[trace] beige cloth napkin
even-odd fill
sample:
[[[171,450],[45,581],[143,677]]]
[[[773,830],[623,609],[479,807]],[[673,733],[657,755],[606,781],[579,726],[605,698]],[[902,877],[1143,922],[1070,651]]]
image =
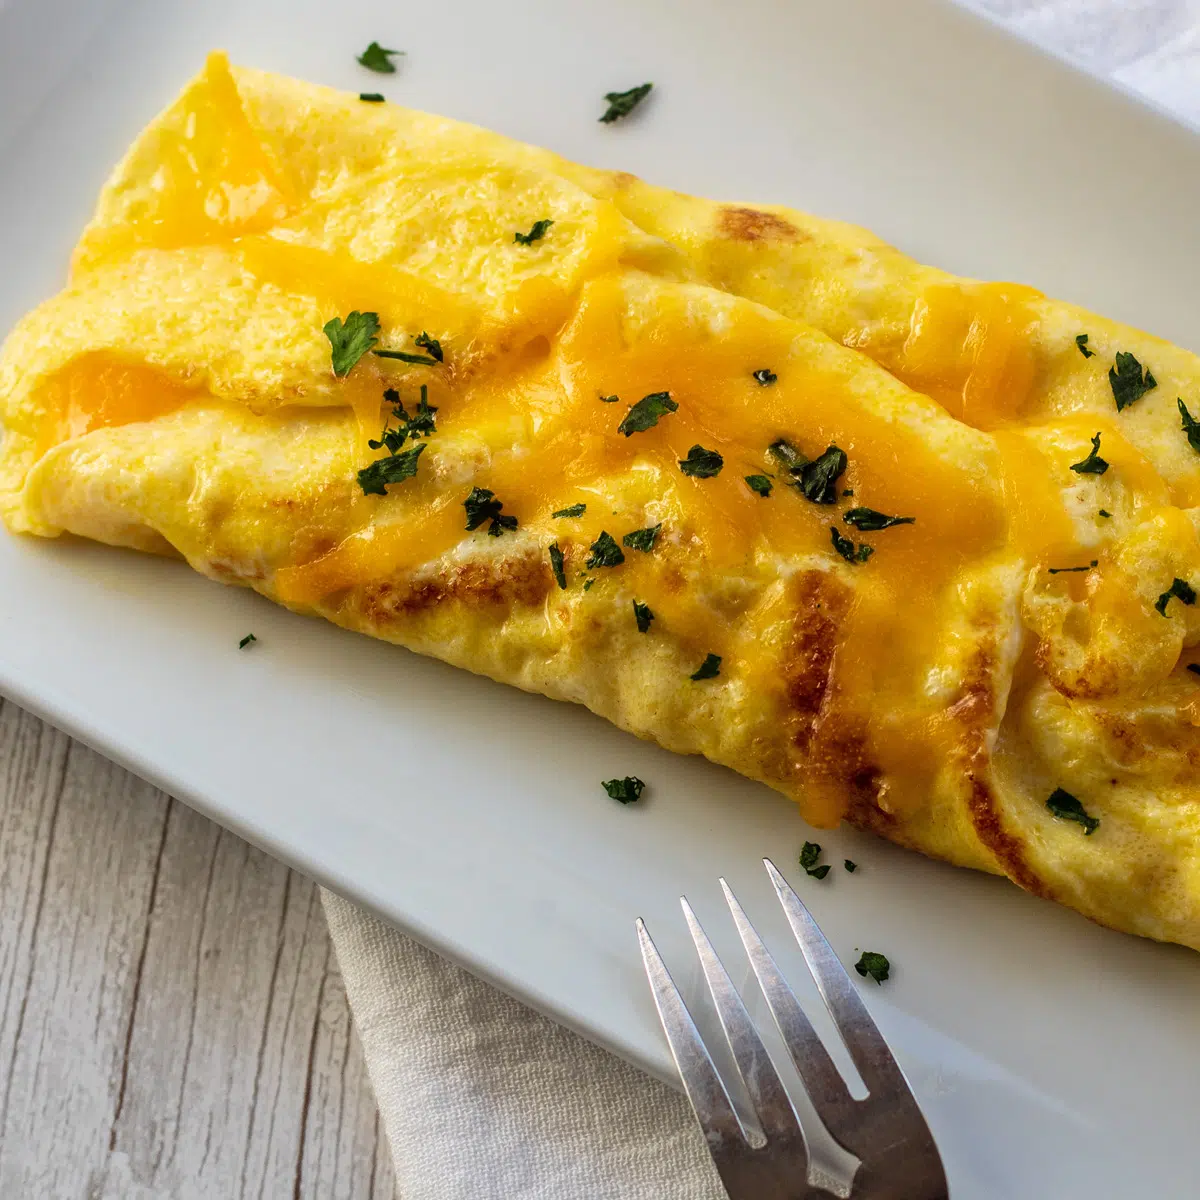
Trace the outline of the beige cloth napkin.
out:
[[[393,1155],[400,1200],[718,1200],[724,1196],[684,1098],[478,980],[340,898],[325,892],[325,909]],[[1032,39],[1071,54],[1095,71],[1105,73],[1200,124],[1200,0],[975,0],[974,7],[989,11]]]

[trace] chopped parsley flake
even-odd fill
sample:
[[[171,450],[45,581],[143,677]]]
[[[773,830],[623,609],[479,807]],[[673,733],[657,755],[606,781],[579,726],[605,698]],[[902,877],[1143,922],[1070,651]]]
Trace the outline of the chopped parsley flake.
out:
[[[848,466],[847,455],[833,443],[820,455],[811,461],[793,445],[784,439],[779,439],[769,446],[769,453],[785,467],[805,497],[814,503],[835,504],[838,497],[837,482]]]
[[[387,485],[400,483],[416,475],[419,457],[426,448],[426,443],[422,442],[401,453],[393,453],[370,464],[365,468],[357,472],[357,478],[364,494],[386,495]]]
[[[643,781],[636,777],[623,777],[625,778],[602,781],[602,785],[609,796],[623,804],[629,804],[638,800],[644,789],[645,785]]]
[[[554,223],[553,219],[540,219],[535,221],[528,234],[516,232],[514,236],[514,242],[523,245],[528,246],[542,239]]]
[[[1085,572],[1090,570],[1098,565],[1098,560],[1091,560],[1088,564],[1066,568],[1049,568],[1048,573],[1052,575],[1062,573],[1078,573]]]
[[[253,633],[249,633],[239,641],[238,645],[239,649],[244,649],[252,643],[257,642],[257,638]]]
[[[509,514],[502,514],[503,503],[495,499],[494,494],[491,490],[475,486],[464,502],[467,518],[466,530],[473,531],[489,520],[488,536],[499,536],[505,531],[517,528],[519,519]]]
[[[862,542],[856,547],[853,541],[841,534],[837,527],[830,525],[832,545],[840,556],[848,562],[855,565],[865,563],[874,552],[874,548]]]
[[[552,513],[552,518],[571,518],[578,517],[584,514],[587,506],[586,503],[578,503]]]
[[[1103,518],[1111,518],[1112,514],[1104,509],[1098,509],[1098,515]]]
[[[723,468],[724,460],[719,452],[706,449],[697,444],[690,448],[686,459],[679,461],[679,466],[682,473],[689,476],[699,478],[708,478],[716,476]]]
[[[844,867],[846,871],[852,873],[857,870],[857,864],[853,861],[845,858],[844,863]]]
[[[1149,391],[1157,386],[1157,382],[1148,368],[1144,371],[1138,359],[1132,353],[1117,352],[1115,356],[1115,365],[1109,369],[1109,379],[1118,412],[1134,403]]]
[[[645,604],[635,600],[632,603],[637,628],[640,633],[646,633],[649,629],[651,623],[654,619],[655,615],[651,609]]]
[[[1094,356],[1096,352],[1088,348],[1089,334],[1083,333],[1076,336],[1075,343],[1081,354],[1086,358]]]
[[[701,681],[719,676],[722,658],[715,654],[709,653],[700,666],[689,678],[694,681]]]
[[[857,507],[847,510],[843,515],[843,521],[861,531],[866,532],[874,532],[886,529],[893,526],[915,523],[915,518],[888,516],[868,507]]]
[[[800,488],[806,498],[815,503],[826,504],[835,504],[837,499],[837,480],[846,469],[848,464],[847,456],[840,448],[831,444],[818,458],[803,465],[800,471]]]
[[[378,42],[372,41],[361,55],[357,56],[357,61],[365,67],[375,72],[390,74],[396,72],[396,66],[390,61],[392,57],[405,55],[404,51],[382,48]]]
[[[611,92],[604,95],[609,107],[599,119],[601,123],[610,124],[628,115],[647,97],[653,87],[653,83],[648,82],[622,92]]]
[[[799,856],[799,865],[810,876],[820,880],[825,878],[831,868],[829,864],[817,865],[822,851],[821,845],[805,841]]]
[[[765,498],[770,496],[773,486],[771,478],[762,474],[757,474],[744,477],[744,481],[750,489],[756,493],[761,497]]]
[[[585,564],[588,569],[599,567],[615,567],[625,561],[625,556],[614,538],[606,531],[602,531],[590,548],[590,555]]]
[[[602,403],[615,403],[619,402],[620,397],[616,394],[605,395],[601,394],[600,399]]]
[[[637,432],[642,432],[654,427],[662,416],[677,411],[678,405],[671,397],[670,392],[664,391],[647,395],[630,407],[627,413],[618,426],[618,431],[628,437]]]
[[[624,535],[621,542],[625,547],[647,553],[652,551],[658,539],[662,526],[661,522],[654,526],[632,531]]]
[[[336,317],[325,324],[323,330],[331,345],[331,360],[334,373],[339,377],[345,377],[354,366],[377,343],[380,327],[377,313],[371,312],[364,313],[354,310],[343,321]]]
[[[1076,797],[1061,788],[1056,788],[1046,802],[1046,808],[1057,818],[1074,822],[1083,825],[1085,836],[1091,836],[1099,826],[1100,820],[1089,815]]]
[[[379,439],[372,439],[367,443],[371,449],[387,448],[392,454],[396,454],[408,438],[430,437],[436,430],[436,419],[437,407],[428,405],[428,387],[422,384],[416,415],[410,417],[395,389],[387,389],[384,393],[384,400],[392,405],[391,415],[398,421],[397,427],[393,429],[386,424]]]
[[[431,356],[400,351],[386,350],[376,350],[372,352],[377,357],[401,361],[408,364],[417,365],[436,365],[437,360]]]
[[[763,368],[752,372],[752,376],[760,386],[769,386],[774,384],[777,380],[777,374],[767,368]]]
[[[779,463],[793,474],[798,475],[800,470],[809,460],[794,446],[784,439],[779,439],[769,446],[768,451]]]
[[[596,582],[595,578],[587,578],[583,586],[583,590],[585,593],[590,590],[595,583]]]
[[[1099,451],[1102,433],[1098,432],[1095,436],[1090,439],[1092,449],[1083,461],[1070,465],[1070,470],[1080,474],[1088,474],[1103,475],[1109,468],[1109,463],[1099,455]]]
[[[414,337],[414,342],[418,347],[426,350],[428,354],[438,362],[444,361],[444,353],[439,340],[431,337],[427,332],[422,331],[422,333]]]
[[[565,590],[567,586],[564,567],[564,555],[557,541],[549,545],[549,556],[554,577],[560,589]]]
[[[383,94],[377,93],[360,93],[359,98],[361,102],[380,103],[385,102],[385,98]]]
[[[1160,595],[1154,606],[1161,616],[1166,616],[1166,609],[1170,599],[1175,598],[1185,605],[1190,606],[1195,604],[1197,594],[1193,587],[1184,580],[1175,577],[1169,589]]]
[[[1192,449],[1200,453],[1200,423],[1191,415],[1182,398],[1178,398],[1177,402],[1182,421],[1182,428]]]
[[[881,953],[870,951],[864,951],[855,965],[855,969],[861,976],[873,978],[877,984],[881,984],[889,978],[890,966],[888,958]]]

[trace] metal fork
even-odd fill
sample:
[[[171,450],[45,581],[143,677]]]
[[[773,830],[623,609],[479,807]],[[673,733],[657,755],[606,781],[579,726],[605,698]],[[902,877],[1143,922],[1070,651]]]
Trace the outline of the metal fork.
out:
[[[763,861],[809,969],[869,1094],[863,1099],[855,1099],[769,953],[724,879],[719,880],[758,982],[815,1111],[834,1140],[860,1161],[849,1192],[853,1200],[948,1200],[948,1187],[939,1153],[909,1085],[846,972],[808,910],[769,859]],[[641,919],[636,921],[641,951],[662,1024],[688,1096],[730,1200],[835,1200],[834,1194],[810,1181],[808,1147],[792,1103],[735,987],[685,898],[680,899],[724,1033],[765,1139],[747,1133],[680,994]]]

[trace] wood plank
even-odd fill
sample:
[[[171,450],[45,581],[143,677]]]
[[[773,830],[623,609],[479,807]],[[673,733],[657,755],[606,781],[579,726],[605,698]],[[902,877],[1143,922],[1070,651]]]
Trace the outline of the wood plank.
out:
[[[314,885],[309,881],[6,702],[0,710],[0,1196],[88,1196],[90,1200],[161,1200],[188,1197],[307,1197],[390,1200],[395,1190],[389,1157]]]
[[[392,1197],[395,1191],[390,1156],[377,1109],[366,1074],[365,1061],[353,1026],[347,996],[334,958],[331,954],[322,984],[312,1049],[310,1077],[305,1118],[306,1133],[296,1195],[307,1200],[353,1200],[359,1196]]]
[[[46,856],[29,970],[20,1005],[0,1110],[0,1196],[53,1197],[79,1194],[81,1182],[106,1158],[121,1068],[123,1046],[136,987],[136,971],[165,823],[166,807],[154,801],[154,790],[75,742],[68,749]]]

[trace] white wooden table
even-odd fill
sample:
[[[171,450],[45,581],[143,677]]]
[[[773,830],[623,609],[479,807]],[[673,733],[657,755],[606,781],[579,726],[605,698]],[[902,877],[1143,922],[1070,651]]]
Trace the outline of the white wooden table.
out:
[[[243,1197],[393,1200],[391,1163],[315,887],[311,882],[8,702],[0,702],[0,1196],[7,1200],[230,1200]]]

